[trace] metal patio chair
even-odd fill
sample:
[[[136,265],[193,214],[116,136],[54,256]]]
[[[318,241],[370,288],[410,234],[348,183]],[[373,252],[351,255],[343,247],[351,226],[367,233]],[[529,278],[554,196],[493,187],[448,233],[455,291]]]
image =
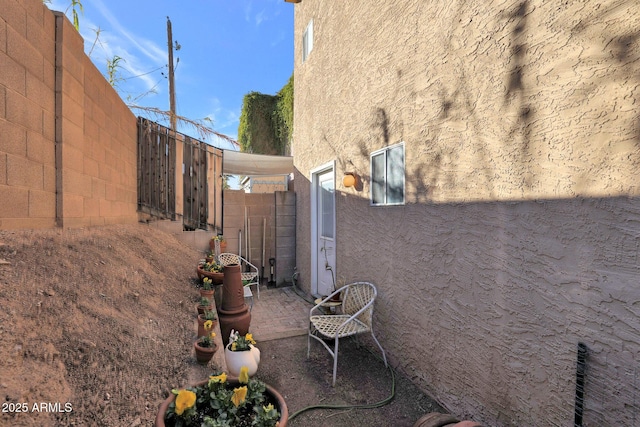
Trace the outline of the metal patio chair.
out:
[[[310,355],[312,337],[323,345],[334,359],[333,370],[333,386],[335,386],[337,370],[339,339],[369,332],[381,351],[384,359],[385,366],[388,366],[385,352],[373,332],[372,324],[374,303],[377,295],[377,291],[374,285],[368,282],[355,282],[344,286],[335,291],[311,308],[309,316],[308,345],[307,359]],[[342,293],[341,314],[317,314],[322,312],[323,304],[327,303],[333,296]],[[324,341],[334,339],[333,349]]]
[[[218,258],[218,260],[221,265],[238,264],[241,266],[241,280],[243,281],[244,293],[244,297],[250,299],[252,309],[253,303],[253,293],[250,286],[255,286],[258,299],[259,299],[259,285],[260,281],[258,268],[241,256],[233,253],[221,253]]]

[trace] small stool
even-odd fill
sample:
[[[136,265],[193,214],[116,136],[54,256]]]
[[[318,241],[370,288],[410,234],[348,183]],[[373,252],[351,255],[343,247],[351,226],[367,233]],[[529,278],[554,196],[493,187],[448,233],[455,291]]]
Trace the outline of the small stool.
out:
[[[337,308],[341,306],[343,302],[339,301],[328,301],[319,306],[321,307],[324,314],[336,314],[336,312]],[[318,298],[314,300],[314,304],[320,304],[320,302],[324,299],[322,298]]]
[[[244,292],[244,298],[246,299],[250,299],[250,312],[252,309],[254,300],[252,291],[251,290],[249,286],[243,286]]]

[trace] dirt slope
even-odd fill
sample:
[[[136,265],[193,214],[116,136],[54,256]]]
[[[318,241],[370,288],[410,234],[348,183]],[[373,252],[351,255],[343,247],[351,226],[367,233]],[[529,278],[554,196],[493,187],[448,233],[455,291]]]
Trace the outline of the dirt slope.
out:
[[[193,336],[193,306],[198,298],[194,288],[194,269],[200,253],[181,244],[172,236],[142,224],[65,231],[49,230],[0,233],[0,259],[7,261],[0,266],[0,394],[3,398],[0,426],[86,425],[124,426],[150,425],[158,405],[169,387],[184,383],[194,362],[189,345]]]

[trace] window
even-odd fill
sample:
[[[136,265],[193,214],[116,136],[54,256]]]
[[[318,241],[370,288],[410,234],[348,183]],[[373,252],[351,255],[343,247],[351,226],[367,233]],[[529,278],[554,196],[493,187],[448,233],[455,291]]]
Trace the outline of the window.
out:
[[[372,205],[393,205],[404,204],[405,199],[404,192],[405,175],[404,152],[404,142],[395,145],[375,152],[371,154],[371,175],[372,179],[371,192],[371,201]]]
[[[334,191],[333,172],[326,174],[320,177],[320,196],[318,201],[320,206],[321,215],[320,228],[320,236],[331,239],[334,238],[334,214],[335,210],[334,203]]]
[[[313,48],[313,20],[311,20],[307,26],[303,36],[303,43],[302,62],[306,61],[306,60]]]

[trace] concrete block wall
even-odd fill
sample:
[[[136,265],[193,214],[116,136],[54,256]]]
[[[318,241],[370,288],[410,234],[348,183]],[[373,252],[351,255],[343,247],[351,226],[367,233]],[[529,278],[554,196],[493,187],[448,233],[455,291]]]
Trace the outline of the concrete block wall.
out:
[[[274,193],[275,199],[275,210],[276,214],[275,223],[276,259],[275,272],[275,281],[278,286],[292,283],[292,277],[296,270],[296,193],[289,191],[278,191]]]
[[[56,187],[55,166],[55,60],[54,54],[55,17],[40,1],[3,0],[0,4],[0,227],[5,229],[55,226]]]
[[[58,211],[60,226],[67,227],[91,226],[118,223],[137,222],[137,129],[136,118],[90,60],[84,53],[84,41],[63,14],[56,13],[57,43],[59,55],[57,78],[57,102],[61,119],[57,121],[57,144],[60,153]]]
[[[227,250],[236,254],[241,249],[242,255],[259,268],[262,277],[268,280],[270,275],[270,269],[269,258],[276,258],[275,280],[277,285],[290,284],[291,277],[295,263],[295,194],[288,192],[262,193],[248,193],[238,190],[225,190],[223,197],[224,201],[223,234],[228,245]],[[247,229],[250,237],[249,252],[247,248]],[[242,230],[241,243],[239,239],[239,230]],[[265,243],[263,261],[263,238]]]
[[[84,41],[63,14],[51,12],[40,0],[2,0],[0,12],[0,199],[13,202],[0,204],[0,228],[76,227],[137,221],[136,174],[136,119],[84,53]]]
[[[297,202],[297,264],[302,288],[311,290],[310,171],[333,160],[337,178],[352,170],[362,177],[362,188],[346,188],[336,181],[336,236],[337,276],[350,280],[370,280],[378,286],[375,327],[392,363],[455,414],[494,426],[567,426],[574,422],[576,343],[586,343],[594,369],[585,396],[585,425],[631,425],[637,417],[635,374],[640,358],[640,287],[640,136],[638,99],[640,2],[629,0],[606,0],[599,3],[483,0],[436,2],[413,0],[401,2],[303,0],[295,6],[295,92],[293,145]],[[405,147],[405,204],[401,206],[370,206],[370,153],[401,141]],[[313,49],[303,63],[301,56],[303,33],[313,20]]]

